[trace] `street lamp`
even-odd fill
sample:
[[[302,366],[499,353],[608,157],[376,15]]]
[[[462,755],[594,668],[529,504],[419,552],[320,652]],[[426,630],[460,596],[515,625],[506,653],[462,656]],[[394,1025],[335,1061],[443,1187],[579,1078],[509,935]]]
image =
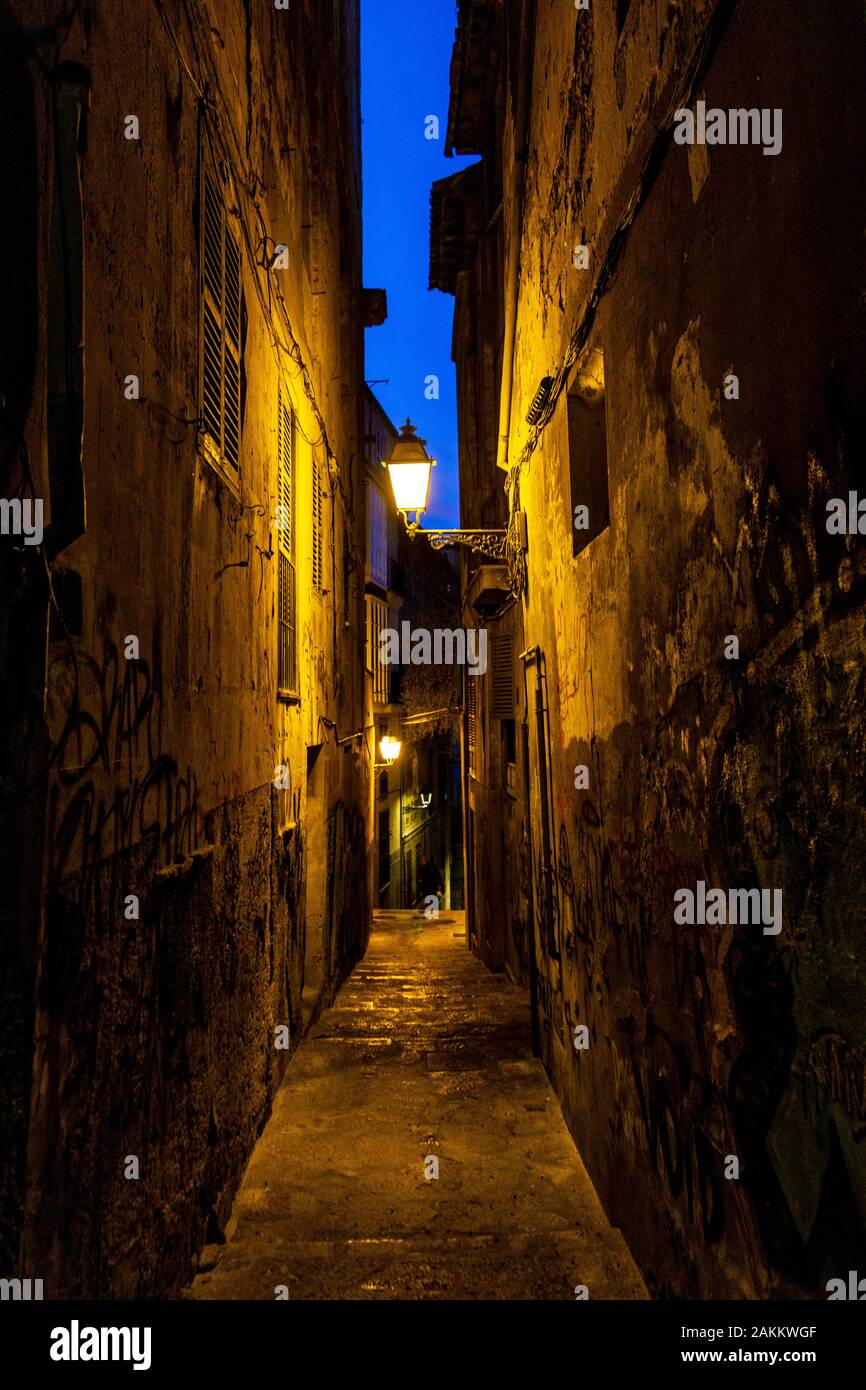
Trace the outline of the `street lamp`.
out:
[[[430,458],[424,446],[426,441],[417,437],[415,429],[408,418],[387,460],[381,460],[388,471],[397,509],[403,517],[409,535],[413,538],[420,533],[427,538],[433,549],[439,550],[454,545],[462,544],[491,559],[502,562],[507,558],[507,529],[447,529],[423,530],[420,519],[427,507],[429,492],[431,471],[436,461]],[[409,522],[409,512],[415,513],[415,519]]]
[[[384,735],[380,741],[380,749],[383,759],[383,763],[377,766],[384,767],[389,767],[396,761],[400,754],[402,745],[400,740],[396,739],[389,735]]]
[[[425,441],[418,438],[414,427],[408,419],[394,445],[388,460],[383,463],[388,470],[397,509],[402,515],[411,535],[420,527],[420,518],[427,507],[432,467],[436,466],[436,461],[429,457],[424,447]],[[409,523],[408,512],[415,512],[415,521]]]

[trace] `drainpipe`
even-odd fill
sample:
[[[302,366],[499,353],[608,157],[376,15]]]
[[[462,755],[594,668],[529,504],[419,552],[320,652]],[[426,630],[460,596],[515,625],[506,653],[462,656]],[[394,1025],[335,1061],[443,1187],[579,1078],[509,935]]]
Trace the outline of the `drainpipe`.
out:
[[[536,18],[536,0],[524,0],[525,24],[522,16],[519,31],[528,34],[524,74],[519,89],[517,108],[514,119],[515,145],[511,167],[509,200],[512,216],[513,245],[505,296],[505,312],[497,467],[507,471],[509,464],[509,442],[513,387],[514,355],[519,284],[526,172],[530,125],[532,80],[534,63]]]

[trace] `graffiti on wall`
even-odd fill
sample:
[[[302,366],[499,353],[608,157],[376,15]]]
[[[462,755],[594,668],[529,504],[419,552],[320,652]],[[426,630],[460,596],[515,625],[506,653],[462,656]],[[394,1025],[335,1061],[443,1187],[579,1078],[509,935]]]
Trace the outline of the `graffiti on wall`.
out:
[[[201,831],[196,778],[191,767],[182,768],[162,746],[160,693],[146,659],[129,660],[107,639],[101,661],[83,652],[67,658],[66,670],[53,686],[63,723],[54,750],[55,773],[48,797],[48,886],[53,892],[68,875],[75,878],[79,903],[85,907],[95,889],[99,865],[142,841],[149,846],[149,857],[155,868],[176,862],[193,849]]]
[[[592,771],[593,794],[557,790],[555,897],[563,965],[561,998],[552,983],[558,971],[550,958],[540,961],[542,1007],[589,1025],[595,1042],[606,1044],[616,1102],[613,1126],[664,1186],[681,1235],[681,1254],[694,1262],[699,1246],[735,1245],[757,1288],[772,1267],[798,1282],[817,1281],[822,1262],[866,1233],[866,1055],[861,982],[850,982],[850,960],[862,957],[863,925],[856,884],[866,836],[845,810],[866,800],[862,762],[848,755],[860,740],[866,676],[854,614],[821,628],[821,642],[813,645],[800,623],[749,693],[713,669],[678,688],[668,714],[643,739],[633,773],[623,774],[623,747],[635,756],[635,738],[613,736]],[[784,887],[785,925],[778,943],[748,931],[675,930],[670,909],[675,887],[699,875],[720,883]],[[725,1181],[725,1155],[738,1154],[746,1183]],[[622,786],[639,786],[639,801],[622,803]],[[588,761],[571,746],[562,765]],[[844,990],[827,990],[834,977],[849,982]],[[828,1218],[828,1184],[838,1190]]]
[[[785,924],[779,950],[770,963],[741,947],[732,961],[732,998],[743,1043],[731,1072],[730,1097],[733,1116],[755,1163],[783,1193],[790,1222],[765,1223],[765,1237],[781,1267],[789,1268],[815,1236],[820,1208],[830,1199],[836,1211],[818,1241],[859,1241],[859,1259],[866,1251],[866,1112],[866,1031],[863,1004],[866,980],[850,963],[863,960],[864,931],[858,867],[866,850],[866,833],[850,808],[864,803],[862,760],[850,758],[850,749],[861,744],[866,672],[861,645],[861,621],[853,611],[830,622],[816,611],[813,633],[797,631],[776,677],[743,712],[736,729],[736,762],[730,754],[733,730],[723,742],[714,770],[713,789],[717,814],[731,834],[736,869],[744,859],[755,873],[785,885]]]

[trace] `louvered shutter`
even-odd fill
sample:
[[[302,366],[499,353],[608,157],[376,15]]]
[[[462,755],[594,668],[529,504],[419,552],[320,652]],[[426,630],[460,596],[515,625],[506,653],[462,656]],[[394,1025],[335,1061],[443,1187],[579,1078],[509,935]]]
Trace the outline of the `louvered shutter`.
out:
[[[491,711],[494,717],[503,720],[512,720],[515,716],[514,681],[513,676],[513,643],[511,634],[493,635],[491,643]]]
[[[291,408],[280,393],[278,408],[278,523],[279,548],[290,560],[294,560],[294,537],[295,533],[294,498],[293,418]]]
[[[313,548],[312,561],[312,581],[314,589],[321,590],[323,582],[323,507],[321,473],[318,457],[314,453],[312,463],[312,544]]]
[[[203,356],[202,421],[216,448],[221,452],[222,422],[221,308],[222,304],[222,210],[215,183],[207,170],[204,175],[203,302]]]
[[[469,770],[473,771],[476,764],[477,720],[477,694],[479,677],[469,675],[468,668],[464,668],[467,720],[467,753]]]
[[[297,684],[295,549],[295,526],[294,421],[292,412],[280,391],[278,406],[278,491],[277,502],[278,568],[278,686],[281,691],[295,691]]]
[[[241,395],[241,267],[239,247],[228,225],[222,192],[211,168],[205,161],[202,191],[202,392],[201,413],[202,427],[211,449],[223,463],[236,472],[239,468]]]
[[[236,471],[239,466],[240,444],[240,350],[241,282],[239,249],[226,223],[224,214],[224,299],[223,370],[224,404],[223,458]]]

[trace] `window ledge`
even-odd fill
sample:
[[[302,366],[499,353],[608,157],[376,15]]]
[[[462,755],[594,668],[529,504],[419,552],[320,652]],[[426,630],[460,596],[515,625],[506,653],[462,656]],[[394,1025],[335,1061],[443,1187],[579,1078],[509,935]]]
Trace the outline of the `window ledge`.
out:
[[[226,465],[215,455],[211,447],[205,442],[207,437],[199,433],[197,450],[199,458],[205,463],[221,482],[225,484],[239,502],[241,499],[240,480],[239,469],[237,472]]]

